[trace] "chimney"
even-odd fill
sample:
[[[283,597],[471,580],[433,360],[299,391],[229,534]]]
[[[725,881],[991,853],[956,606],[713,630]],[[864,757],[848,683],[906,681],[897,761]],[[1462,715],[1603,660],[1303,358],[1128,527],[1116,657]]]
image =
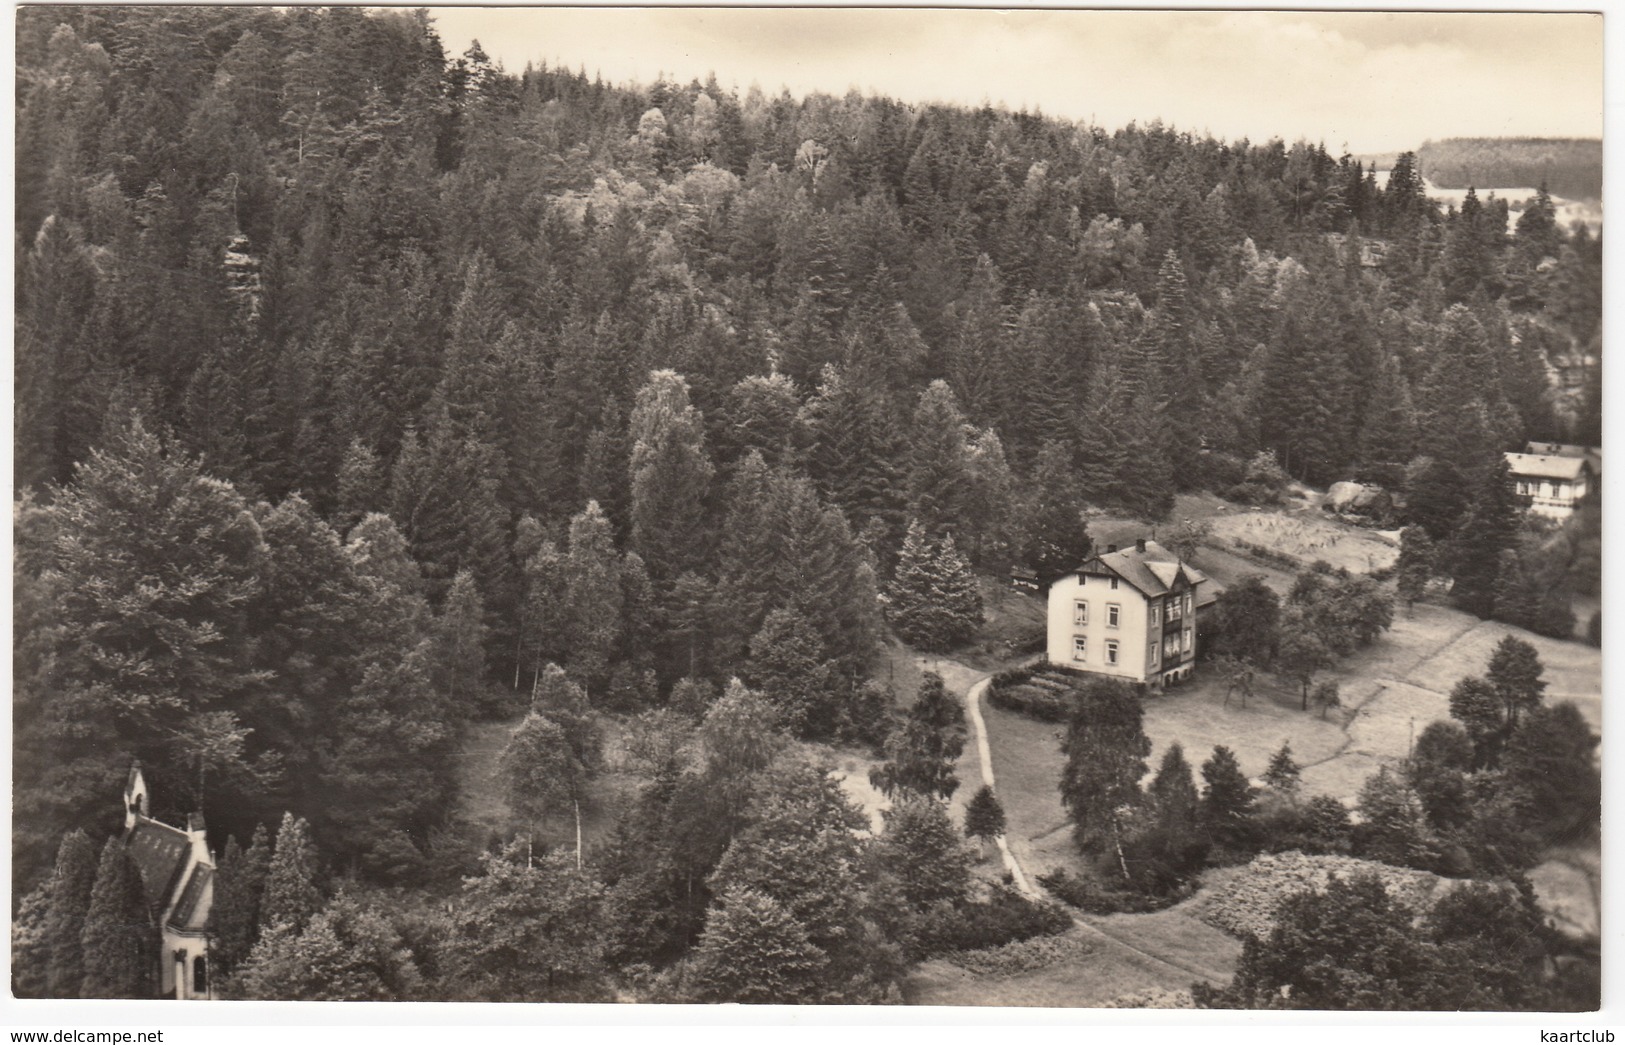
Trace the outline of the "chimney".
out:
[[[1115,553],[1118,549],[1118,546],[1115,544],[1108,544],[1106,550],[1107,554]]]
[[[1136,551],[1143,554],[1146,550],[1146,541],[1143,537],[1136,540]]]

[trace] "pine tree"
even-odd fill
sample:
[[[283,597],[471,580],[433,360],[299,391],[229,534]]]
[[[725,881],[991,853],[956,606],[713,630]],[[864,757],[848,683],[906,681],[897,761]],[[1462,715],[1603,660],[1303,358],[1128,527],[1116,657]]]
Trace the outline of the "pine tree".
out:
[[[889,796],[909,793],[947,798],[958,788],[955,765],[964,748],[966,727],[963,711],[958,702],[947,692],[941,676],[928,671],[923,677],[920,690],[906,717],[893,730],[885,744],[886,761],[870,770],[870,782]]]
[[[104,844],[81,935],[85,976],[76,996],[90,998],[148,999],[156,995],[159,943],[140,873],[120,838],[112,837]]]
[[[49,881],[50,899],[45,925],[47,930],[48,960],[44,971],[47,996],[55,998],[79,998],[85,975],[85,957],[81,940],[98,872],[96,851],[88,836],[78,829],[64,836],[58,850],[55,868]]]
[[[267,871],[264,896],[260,908],[260,924],[263,930],[285,928],[299,933],[322,906],[322,897],[316,883],[317,869],[317,853],[305,820],[286,812],[277,831],[274,850]]]

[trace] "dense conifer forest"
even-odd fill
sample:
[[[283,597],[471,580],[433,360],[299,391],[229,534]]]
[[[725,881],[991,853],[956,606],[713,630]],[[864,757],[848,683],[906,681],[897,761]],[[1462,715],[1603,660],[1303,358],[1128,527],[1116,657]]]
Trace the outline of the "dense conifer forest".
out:
[[[1441,544],[1494,564],[1513,536],[1474,525],[1500,503],[1499,454],[1532,438],[1600,443],[1601,243],[1582,228],[1560,229],[1544,195],[1509,230],[1504,202],[1469,196],[1458,212],[1429,202],[1410,153],[1379,190],[1374,169],[1310,142],[1216,140],[1156,124],[1111,129],[1005,109],[907,105],[885,97],[724,91],[716,81],[616,86],[567,68],[498,69],[480,49],[449,56],[424,14],[333,8],[22,8],[17,17],[14,897],[38,912],[64,835],[114,831],[124,772],[139,757],[171,822],[201,808],[220,841],[283,822],[333,875],[334,902],[287,916],[238,989],[261,996],[299,995],[297,960],[325,940],[393,955],[413,926],[384,928],[360,888],[463,888],[455,932],[418,924],[418,949],[443,967],[374,961],[375,997],[411,997],[438,975],[471,997],[603,998],[604,969],[694,959],[687,997],[882,1000],[898,964],[930,949],[944,895],[906,875],[863,892],[846,810],[825,778],[782,767],[743,790],[788,737],[880,744],[892,702],[875,669],[888,608],[912,591],[980,613],[971,573],[1063,566],[1081,507],[1164,518],[1177,491],[1237,488],[1259,450],[1311,485],[1357,478],[1409,493],[1410,519]],[[683,769],[670,759],[594,866],[563,850],[538,858],[456,835],[449,755],[468,723],[525,713],[537,808],[568,810],[602,760],[593,716],[656,716],[650,735],[694,736],[705,757]],[[263,833],[221,869],[226,915],[274,869]],[[947,830],[935,804],[894,810],[892,867]],[[561,936],[508,943],[534,966],[514,967],[492,941],[540,896]],[[760,945],[784,962],[779,985],[728,984],[730,955]],[[990,919],[1042,918],[998,897],[956,915],[969,936]],[[772,893],[784,866],[842,867],[789,898]],[[953,624],[906,617],[911,643],[953,642]]]

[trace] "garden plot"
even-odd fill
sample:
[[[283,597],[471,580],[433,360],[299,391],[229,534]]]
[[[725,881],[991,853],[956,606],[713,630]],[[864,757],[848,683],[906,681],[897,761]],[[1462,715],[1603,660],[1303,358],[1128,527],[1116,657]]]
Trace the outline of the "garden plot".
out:
[[[1350,525],[1312,511],[1260,511],[1234,510],[1213,516],[1210,520],[1214,537],[1233,546],[1242,543],[1260,546],[1293,558],[1306,565],[1319,560],[1355,573],[1365,573],[1390,567],[1397,560],[1398,548],[1394,539],[1378,532]]]

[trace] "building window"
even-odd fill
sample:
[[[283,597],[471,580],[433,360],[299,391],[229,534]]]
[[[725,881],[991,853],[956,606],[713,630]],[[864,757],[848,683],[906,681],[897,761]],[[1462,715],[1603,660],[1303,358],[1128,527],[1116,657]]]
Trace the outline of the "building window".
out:
[[[1087,640],[1085,636],[1075,636],[1073,640],[1073,660],[1082,661],[1086,660],[1087,646]]]
[[[1181,602],[1176,596],[1167,603],[1167,618],[1170,622],[1179,620],[1182,616],[1181,609]]]
[[[1159,606],[1153,602],[1149,607],[1150,621],[1150,625],[1154,627],[1159,624]]]
[[[1110,627],[1118,627],[1120,623],[1120,605],[1116,604],[1108,604],[1107,609],[1107,625]]]
[[[1154,641],[1148,644],[1148,664],[1155,666],[1158,660],[1158,645]]]
[[[1177,658],[1179,651],[1179,637],[1176,633],[1167,637],[1164,643],[1164,655],[1169,658]]]
[[[1193,647],[1194,631],[1190,628],[1186,628],[1183,633],[1183,651],[1189,653]]]
[[[1086,625],[1088,622],[1088,602],[1079,601],[1075,603],[1074,622],[1077,625]]]
[[[1187,615],[1192,611],[1192,604],[1193,596],[1187,593],[1184,597],[1184,610]]]
[[[207,995],[207,978],[206,957],[199,955],[193,959],[193,985],[192,990],[194,995],[201,997]]]
[[[1118,662],[1118,657],[1119,643],[1114,640],[1108,640],[1105,644],[1105,648],[1106,664],[1115,666]]]
[[[1110,590],[1118,590],[1119,580],[1116,576],[1115,577],[1110,578]]]

